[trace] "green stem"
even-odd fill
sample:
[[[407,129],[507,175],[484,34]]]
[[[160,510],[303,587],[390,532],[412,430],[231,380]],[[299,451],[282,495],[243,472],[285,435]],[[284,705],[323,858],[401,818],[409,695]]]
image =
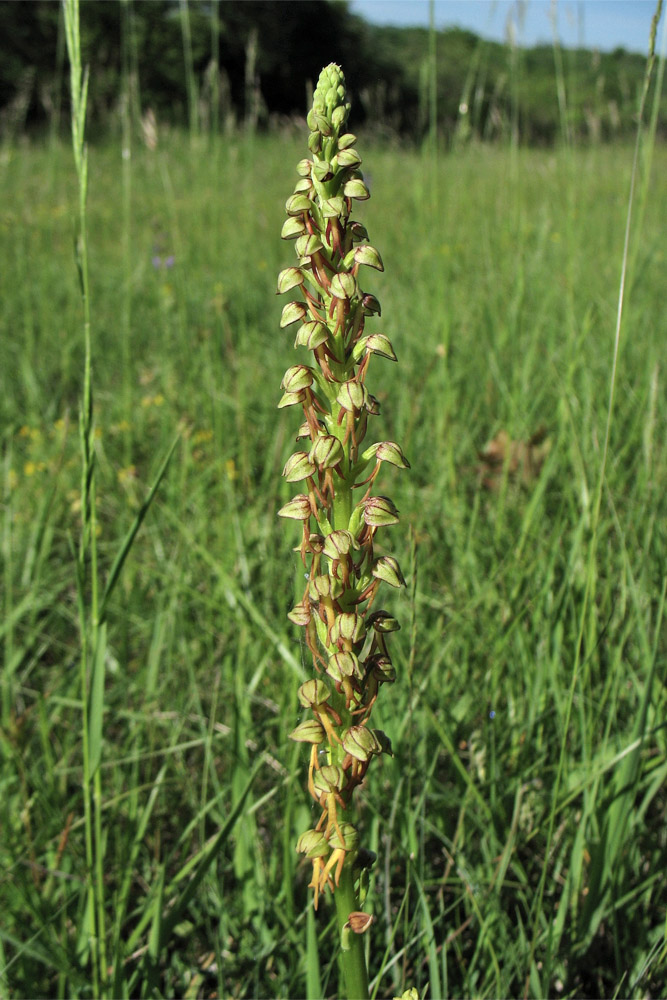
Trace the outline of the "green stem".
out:
[[[81,473],[81,531],[78,555],[78,602],[81,649],[80,677],[82,714],[82,774],[88,909],[88,930],[91,955],[93,996],[101,996],[106,990],[104,983],[107,965],[106,952],[102,826],[102,799],[99,760],[91,767],[92,745],[101,739],[100,731],[91,731],[91,705],[90,672],[98,653],[99,614],[95,461],[95,434],[93,410],[91,323],[87,229],[88,162],[85,132],[88,80],[87,71],[82,73],[79,0],[66,0],[64,7],[67,49],[70,62],[70,81],[72,105],[72,139],[79,198],[77,253],[83,311],[84,354],[83,395],[80,417]],[[87,583],[91,589],[87,608]],[[94,723],[99,729],[101,718]]]
[[[369,993],[368,984],[368,975],[364,951],[364,936],[349,931],[344,935],[343,930],[351,913],[360,909],[354,885],[353,867],[349,863],[344,866],[339,883],[334,893],[339,933],[341,941],[345,940],[346,947],[340,950],[340,967],[344,981],[346,1000],[368,1000]]]

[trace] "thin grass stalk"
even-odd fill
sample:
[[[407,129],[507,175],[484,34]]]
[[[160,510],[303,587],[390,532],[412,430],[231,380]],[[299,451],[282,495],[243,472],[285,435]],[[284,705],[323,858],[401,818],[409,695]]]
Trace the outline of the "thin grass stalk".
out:
[[[121,0],[121,57],[122,61],[121,76],[122,85],[121,102],[122,146],[121,150],[122,166],[122,234],[124,275],[123,276],[124,292],[122,300],[121,346],[124,410],[129,414],[131,410],[132,396],[132,368],[130,354],[132,311],[132,154],[132,86],[131,62],[132,14],[129,0]],[[125,451],[124,460],[127,467],[130,463],[132,450],[132,439],[129,433],[125,437]]]
[[[572,139],[568,116],[566,90],[562,51],[558,35],[557,9],[554,4],[550,11],[550,17],[552,32],[552,46],[554,62],[557,96],[562,139],[567,147],[571,149]]]
[[[87,226],[88,154],[85,138],[85,126],[88,88],[88,75],[82,71],[79,0],[65,0],[64,8],[67,50],[70,62],[70,79],[72,110],[72,142],[78,185],[78,228],[76,255],[83,309],[84,365],[83,396],[79,419],[79,435],[82,460],[80,493],[81,501],[81,527],[77,557],[79,627],[81,648],[80,681],[82,709],[82,783],[88,903],[87,910],[89,944],[91,957],[93,995],[101,995],[100,986],[105,977],[106,961],[104,898],[104,881],[102,863],[101,780],[98,758],[96,767],[93,760],[93,744],[99,742],[100,734],[91,734],[91,720],[101,729],[101,716],[92,720],[92,673],[101,669],[99,660],[97,533],[92,370],[91,322]]]
[[[569,728],[575,693],[579,680],[583,642],[589,606],[593,596],[602,494],[605,482],[616,388],[630,244],[631,228],[643,128],[644,112],[654,64],[657,25],[662,11],[662,0],[657,0],[656,10],[651,23],[648,55],[639,109],[633,161],[630,180],[620,275],[605,433],[591,521],[591,537],[589,545],[585,588],[582,600],[571,681],[568,692],[559,757],[554,785],[544,854],[545,858],[533,907],[533,923],[530,952],[526,975],[524,998],[528,996],[532,967],[537,943],[546,879],[554,833],[558,799],[564,771]]]
[[[438,136],[437,105],[437,89],[438,85],[437,70],[437,34],[435,26],[435,5],[434,0],[430,0],[429,5],[428,83],[429,91],[429,122],[428,145],[430,213],[437,214],[438,187],[437,176]]]
[[[212,61],[211,82],[211,92],[210,137],[214,142],[219,137],[221,129],[220,56],[220,23],[219,6],[220,0],[212,0],[211,7],[211,57]],[[219,157],[218,145],[216,142],[216,150]],[[216,227],[216,232],[219,232],[219,227]]]
[[[11,477],[12,442],[9,438],[3,465],[3,505],[4,509],[2,543],[2,555],[4,567],[4,598],[3,605],[5,628],[3,644],[2,699],[2,726],[5,732],[8,731],[14,703],[14,686],[13,679],[15,667],[13,608],[13,538],[12,525],[13,517]]]

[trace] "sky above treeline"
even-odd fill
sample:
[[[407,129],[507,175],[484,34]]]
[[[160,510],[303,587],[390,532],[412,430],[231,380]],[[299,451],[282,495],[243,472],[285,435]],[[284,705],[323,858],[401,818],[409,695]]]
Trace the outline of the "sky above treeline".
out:
[[[560,44],[565,47],[582,47],[610,51],[618,47],[641,53],[647,53],[651,20],[656,9],[657,0],[434,0],[435,28],[459,27],[468,29],[485,38],[501,42],[513,40],[519,45],[530,46],[541,43],[552,43],[555,29]],[[403,26],[414,25],[429,27],[430,0],[351,0],[351,10],[373,23]],[[657,35],[657,50],[664,50],[666,15],[664,9]]]

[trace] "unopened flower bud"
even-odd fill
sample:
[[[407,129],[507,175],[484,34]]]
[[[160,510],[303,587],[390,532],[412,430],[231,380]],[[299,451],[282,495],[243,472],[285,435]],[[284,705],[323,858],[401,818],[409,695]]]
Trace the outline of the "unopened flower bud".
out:
[[[332,114],[332,124],[336,129],[340,129],[345,124],[348,114],[348,108],[340,106],[335,108]]]

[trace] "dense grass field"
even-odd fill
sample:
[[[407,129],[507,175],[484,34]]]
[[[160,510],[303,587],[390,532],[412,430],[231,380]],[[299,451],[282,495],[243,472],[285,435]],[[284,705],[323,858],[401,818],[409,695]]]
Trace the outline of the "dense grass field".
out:
[[[549,151],[472,147],[436,157],[374,144],[358,142],[373,197],[357,210],[386,266],[366,281],[383,306],[373,328],[390,336],[400,363],[374,362],[368,385],[383,403],[375,434],[400,441],[413,469],[382,478],[402,517],[390,536],[409,588],[383,601],[403,622],[394,644],[398,681],[379,699],[377,724],[391,737],[396,756],[376,766],[364,792],[360,825],[377,856],[368,901],[375,918],[369,937],[371,979],[378,998],[415,986],[421,997],[660,997],[667,988],[667,778],[665,589],[667,585],[667,363],[665,313],[667,151],[659,147],[641,165],[634,205],[608,454],[605,449],[632,149],[610,147]],[[293,491],[280,477],[297,426],[290,410],[276,410],[283,370],[298,360],[291,331],[280,331],[275,275],[292,261],[292,248],[278,238],[306,135],[230,136],[213,141],[164,131],[155,150],[110,140],[89,150],[89,236],[99,569],[101,589],[172,444],[176,447],[109,600],[101,662],[104,696],[97,782],[103,878],[96,893],[111,995],[140,997],[335,997],[338,977],[329,902],[314,915],[306,887],[309,867],[293,849],[311,809],[305,785],[306,750],[286,738],[300,719],[296,691],[310,661],[285,615],[299,590],[295,527],[275,516]],[[0,781],[0,994],[7,997],[92,995],[82,764],[82,709],[75,553],[81,524],[79,416],[84,362],[81,301],[75,259],[77,184],[68,145],[25,143],[1,151],[0,411],[2,434],[2,713]]]

